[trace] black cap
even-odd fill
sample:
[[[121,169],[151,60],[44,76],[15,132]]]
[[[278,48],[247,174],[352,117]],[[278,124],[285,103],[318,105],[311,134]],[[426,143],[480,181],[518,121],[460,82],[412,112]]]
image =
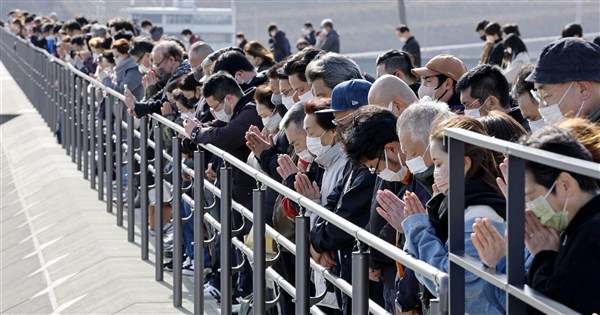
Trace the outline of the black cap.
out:
[[[589,81],[600,82],[600,47],[594,44],[578,38],[564,38],[555,41],[545,46],[535,67],[533,72],[526,79],[526,81],[542,84],[557,84],[576,81]]]

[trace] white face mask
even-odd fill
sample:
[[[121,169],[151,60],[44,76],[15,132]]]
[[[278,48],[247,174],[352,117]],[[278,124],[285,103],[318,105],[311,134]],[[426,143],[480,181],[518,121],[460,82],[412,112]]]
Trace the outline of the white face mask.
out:
[[[399,162],[401,167],[399,171],[395,172],[390,169],[389,168],[388,163],[387,152],[388,151],[384,150],[384,154],[386,167],[378,174],[379,177],[385,181],[392,182],[399,182],[403,180],[406,176],[408,171],[407,167],[402,165],[402,161],[401,160],[400,155],[398,155]]]
[[[139,64],[138,67],[138,71],[143,74],[149,73],[148,72],[152,69],[148,67],[147,67],[143,64]]]
[[[441,169],[437,167],[435,167],[433,174],[434,178],[434,182],[436,185],[439,191],[445,195],[447,195],[449,184],[448,177],[448,173],[446,169]]]
[[[302,151],[297,153],[297,156],[301,159],[310,163],[314,160],[314,158],[312,154],[306,149]]]
[[[271,97],[271,101],[275,106],[283,104],[282,101],[282,94],[277,94],[273,93]]]
[[[272,31],[271,33],[270,31],[270,36],[273,37],[275,37],[276,33],[276,31]]]
[[[559,101],[555,104],[543,107],[541,107],[538,109],[544,120],[547,125],[550,125],[561,122],[565,118],[561,111],[559,106],[570,90],[574,82],[572,82]],[[535,95],[536,98],[541,100],[540,104],[547,104],[542,98]]]
[[[464,115],[468,117],[474,118],[476,119],[481,117],[481,114],[480,109],[485,106],[485,105],[489,99],[489,97],[479,108],[471,109],[465,109],[464,111]],[[475,102],[474,100],[473,104]]]
[[[279,126],[279,124],[282,118],[279,114],[279,113],[275,112],[272,116],[262,118],[263,126],[272,134],[273,134],[277,133]]]
[[[406,165],[407,165],[412,174],[418,174],[423,172],[427,170],[428,168],[425,163],[423,158],[427,151],[428,151],[430,143],[428,143],[423,154],[412,159],[406,161]]]
[[[234,115],[230,114],[227,114],[225,111],[225,99],[223,102],[223,107],[221,110],[217,111],[215,111],[215,118],[221,121],[225,122],[229,122],[231,118]]]
[[[436,88],[423,85],[421,85],[418,91],[419,98],[422,99],[426,97],[430,97],[431,99],[435,99],[434,94],[435,96]]]
[[[321,142],[321,139],[323,135],[328,131],[326,129],[320,137],[315,137],[307,136],[306,139],[306,144],[308,148],[309,151],[313,154],[318,157],[325,153],[325,152],[331,148],[331,145],[323,146]]]
[[[295,103],[292,96],[290,96],[282,95],[282,102],[285,107],[289,110]]]
[[[311,90],[309,90],[303,94],[299,96],[300,101],[308,101],[314,98],[314,95],[313,95]]]
[[[533,133],[545,126],[545,122],[544,119],[539,119],[535,121],[528,120],[529,125],[532,133]]]
[[[401,43],[406,43],[407,39],[408,38],[402,37],[398,38],[400,39]]]

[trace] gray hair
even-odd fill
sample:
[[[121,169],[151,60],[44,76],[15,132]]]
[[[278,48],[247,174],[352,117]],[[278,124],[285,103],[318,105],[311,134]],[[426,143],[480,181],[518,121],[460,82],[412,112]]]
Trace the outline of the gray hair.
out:
[[[108,31],[106,26],[97,23],[93,25],[92,25],[91,29],[92,37],[106,37]]]
[[[397,121],[396,127],[399,138],[401,138],[404,131],[409,134],[413,142],[429,143],[430,130],[432,122],[438,117],[448,117],[454,115],[450,110],[446,103],[434,101],[424,101],[415,103],[407,107],[400,116]]]
[[[183,61],[183,49],[179,45],[179,44],[173,41],[163,41],[153,47],[153,54],[156,55],[158,54],[162,59],[172,57],[177,61]]]
[[[332,89],[339,83],[353,79],[363,79],[358,65],[351,58],[332,52],[328,52],[309,63],[305,72],[307,79],[310,84],[317,79],[323,79],[325,85]]]
[[[297,129],[304,131],[303,126],[304,122],[305,114],[304,108],[307,102],[302,101],[293,105],[287,112],[282,119],[280,123],[280,130],[287,129],[292,122],[299,128]]]

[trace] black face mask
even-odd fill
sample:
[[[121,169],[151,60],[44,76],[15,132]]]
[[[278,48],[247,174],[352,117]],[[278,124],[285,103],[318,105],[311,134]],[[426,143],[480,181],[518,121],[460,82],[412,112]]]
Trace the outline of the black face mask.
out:
[[[485,39],[485,35],[481,35],[480,37],[479,35],[479,39],[480,39],[485,42],[486,38]]]

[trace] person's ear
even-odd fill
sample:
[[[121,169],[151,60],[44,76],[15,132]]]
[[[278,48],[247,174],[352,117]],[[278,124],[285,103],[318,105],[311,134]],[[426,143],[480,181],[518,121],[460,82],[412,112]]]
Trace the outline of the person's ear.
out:
[[[470,157],[469,156],[465,156],[464,159],[464,174],[466,175],[471,168],[472,164],[472,161]]]
[[[501,105],[499,99],[494,96],[490,96],[489,98],[488,105],[488,112],[493,110],[497,110],[501,108]]]
[[[198,98],[202,96],[202,85],[198,85],[196,88],[195,92],[195,96],[199,97]]]
[[[561,172],[557,179],[556,187],[555,189],[557,197],[566,198],[572,198],[575,196],[575,192],[578,185],[576,179],[571,176],[568,172]]]
[[[447,78],[444,82],[445,87],[443,87],[447,90],[452,90],[453,88],[453,82],[454,82],[451,78]]]
[[[403,74],[401,71],[396,71],[392,74],[395,76],[401,79],[402,80],[406,79],[405,78],[404,72]]]
[[[585,101],[591,97],[592,93],[591,85],[590,82],[586,81],[580,81],[575,83],[578,85],[580,94],[581,94],[581,100],[584,101]]]
[[[392,100],[393,107],[396,109],[398,113],[399,113],[404,110],[410,105],[402,99],[403,98],[395,97]]]

